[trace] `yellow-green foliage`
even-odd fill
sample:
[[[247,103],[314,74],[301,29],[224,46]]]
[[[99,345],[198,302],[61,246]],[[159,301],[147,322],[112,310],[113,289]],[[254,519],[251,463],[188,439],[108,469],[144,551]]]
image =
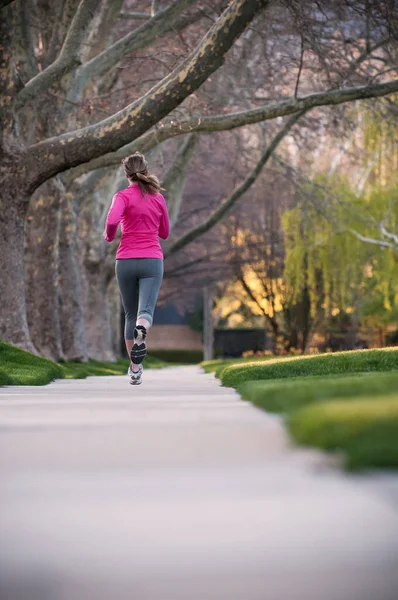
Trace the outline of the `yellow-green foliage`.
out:
[[[308,289],[313,317],[323,309],[325,316],[365,304],[369,305],[364,314],[376,316],[377,320],[392,321],[396,319],[398,302],[398,243],[392,249],[360,240],[358,236],[378,240],[392,241],[392,237],[383,236],[381,229],[382,225],[391,234],[398,234],[398,186],[397,182],[398,162],[398,128],[396,120],[386,118],[384,114],[369,111],[366,104],[359,103],[358,108],[352,110],[351,119],[357,119],[357,129],[353,137],[350,150],[356,160],[335,174],[319,173],[308,183],[299,187],[300,200],[297,206],[283,215],[282,223],[284,228],[286,257],[284,276],[288,292],[288,301],[292,304],[298,301],[304,288]]]
[[[334,220],[319,213],[321,207],[327,203],[320,195],[309,204],[297,207],[285,213],[282,220],[285,237],[286,260],[284,273],[286,286],[290,291],[289,301],[293,304],[299,300],[305,286],[307,286],[311,304],[311,315],[315,317],[321,305],[327,317],[335,309],[346,308],[353,301],[353,294],[363,278],[363,264],[364,244],[352,235],[341,229],[345,219],[344,210],[339,206],[335,206]]]
[[[283,215],[282,221],[285,237],[286,258],[284,275],[286,286],[289,291],[288,300],[292,305],[299,299],[303,289],[307,286],[311,303],[311,311],[313,318],[321,307],[327,317],[335,311],[348,311],[362,299],[369,300],[378,298],[379,309],[375,312],[391,311],[398,306],[398,245],[396,250],[366,243],[353,234],[353,229],[364,237],[380,239],[379,223],[388,215],[387,231],[398,232],[398,185],[387,188],[378,187],[358,198],[350,190],[346,183],[339,182],[334,184],[335,201],[327,203],[320,192],[311,191],[312,197],[311,203],[294,208]],[[322,215],[322,207],[326,207],[326,216]]]
[[[363,136],[363,149],[367,156],[371,157],[372,163],[372,174],[376,183],[384,186],[388,186],[396,181],[396,175],[398,168],[398,148],[396,142],[398,135],[398,125],[396,119],[392,118],[386,118],[386,113],[381,111],[377,112],[368,108],[368,104],[363,102],[360,114]],[[379,100],[380,104],[384,103],[397,101],[397,94]]]

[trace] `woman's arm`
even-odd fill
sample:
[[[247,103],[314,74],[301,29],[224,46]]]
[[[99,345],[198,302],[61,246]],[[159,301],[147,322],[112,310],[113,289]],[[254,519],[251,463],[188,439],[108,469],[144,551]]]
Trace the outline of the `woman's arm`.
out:
[[[160,238],[165,240],[169,236],[170,230],[170,226],[168,212],[166,203],[164,198],[162,195],[162,214],[159,226],[159,236]]]
[[[125,203],[123,197],[118,193],[113,196],[112,203],[108,213],[106,221],[104,234],[104,238],[107,242],[111,242],[115,239],[119,223],[124,213],[125,207]]]

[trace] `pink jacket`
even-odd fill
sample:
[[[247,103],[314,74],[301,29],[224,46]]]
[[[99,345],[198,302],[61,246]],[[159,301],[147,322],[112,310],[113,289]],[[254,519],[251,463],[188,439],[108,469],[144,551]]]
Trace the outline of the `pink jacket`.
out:
[[[105,238],[107,242],[111,242],[115,239],[119,222],[121,223],[121,240],[116,255],[116,259],[135,258],[158,258],[163,259],[163,252],[158,238],[167,239],[170,227],[166,203],[162,194],[148,195],[142,195],[139,185],[133,184],[114,195],[110,209],[107,216],[105,228]]]

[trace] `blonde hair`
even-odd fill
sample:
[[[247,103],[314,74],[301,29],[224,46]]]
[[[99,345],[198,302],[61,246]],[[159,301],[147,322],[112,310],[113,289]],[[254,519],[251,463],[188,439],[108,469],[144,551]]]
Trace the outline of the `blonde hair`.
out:
[[[158,177],[148,173],[148,168],[146,159],[141,153],[137,152],[122,160],[126,177],[133,182],[138,182],[143,195],[159,193],[162,189]]]

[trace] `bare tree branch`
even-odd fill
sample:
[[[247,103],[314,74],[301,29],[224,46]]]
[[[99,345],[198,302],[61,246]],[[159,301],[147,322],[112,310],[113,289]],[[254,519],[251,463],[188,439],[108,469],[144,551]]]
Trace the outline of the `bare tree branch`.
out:
[[[398,251],[398,235],[391,232],[387,231],[383,223],[382,224],[381,222],[379,226],[381,234],[388,239],[391,239],[395,245],[395,247]]]
[[[117,150],[117,152],[105,154],[70,171],[67,177],[72,179],[96,168],[117,164],[127,155],[136,151],[145,152],[166,140],[176,136],[194,132],[209,132],[229,130],[291,114],[303,108],[309,109],[316,106],[322,106],[335,105],[356,100],[383,96],[398,91],[398,79],[387,83],[347,88],[343,90],[333,90],[326,92],[319,92],[296,99],[292,98],[264,105],[254,109],[226,114],[222,114],[205,117],[199,116],[181,120],[172,120],[168,123],[159,125],[144,135]]]
[[[201,224],[193,228],[176,241],[171,243],[168,247],[166,246],[164,254],[167,257],[181,249],[209,230],[220,221],[223,216],[228,212],[239,199],[253,184],[278,145],[292,127],[308,109],[306,109],[292,116],[273,139],[270,144],[262,154],[260,159],[255,167],[242,183],[236,188],[225,202],[217,209]]]
[[[82,65],[84,65],[113,43],[113,35],[118,16],[122,7],[124,0],[102,0],[101,5],[94,18],[91,24],[89,34],[87,38],[84,51],[82,53]],[[77,72],[73,73],[73,78],[69,85],[69,89],[73,88],[74,82],[77,78],[77,74],[80,70],[79,66]]]
[[[345,206],[340,198],[332,193],[334,192],[323,184],[311,182],[314,187],[319,189],[326,195],[328,199],[325,206],[320,206],[319,203],[315,202],[313,196],[306,191],[297,181],[297,177],[301,176],[305,183],[309,182],[308,178],[302,177],[299,172],[275,153],[274,159],[281,164],[286,167],[286,175],[294,184],[301,194],[303,198],[310,203],[317,213],[330,222],[332,222],[337,232],[341,233],[348,232],[352,234],[360,240],[364,242],[382,247],[390,248],[398,252],[398,234],[387,231],[384,224],[385,219],[379,222],[372,216],[366,217],[361,214],[356,214],[357,217],[363,224],[372,228],[378,228],[381,235],[393,242],[366,236],[351,227],[341,226],[339,222],[335,219],[333,214],[329,209],[329,204],[332,199],[336,200],[340,206]],[[327,241],[326,237],[314,243],[314,246],[321,246]],[[296,179],[291,178],[293,172]]]
[[[53,26],[52,35],[47,47],[46,55],[42,57],[41,62],[42,70],[46,69],[51,64],[55,61],[58,52],[65,38],[77,9],[79,0],[61,0],[57,5],[54,11],[54,22],[57,26]],[[28,6],[28,2],[24,2],[25,6]]]
[[[101,0],[81,0],[68,32],[64,43],[60,53],[57,59],[43,71],[30,80],[18,94],[16,100],[16,108],[20,108],[27,102],[31,100],[41,93],[46,90],[54,83],[67,73],[76,68],[80,63],[80,54],[82,50],[82,45],[86,37],[87,30],[91,22],[95,12]]]
[[[127,144],[131,139],[141,135],[180,104],[184,99],[195,91],[223,62],[225,54],[257,14],[268,4],[269,0],[234,0],[210,29],[194,51],[170,74],[139,99],[109,118],[94,125],[45,140],[20,152],[31,162],[28,166],[31,177],[28,182],[28,188],[30,192],[47,179],[58,173]]]
[[[398,251],[398,247],[393,243],[364,236],[357,231],[351,228],[347,230],[360,240],[364,242],[376,245],[383,247],[388,247]]]
[[[300,55],[299,68],[296,81],[294,94],[294,98],[297,98],[297,96],[300,80],[302,70],[303,66],[304,48],[304,36],[301,34],[300,38],[301,42]]]
[[[177,16],[191,4],[195,1],[193,0],[175,0],[169,7],[158,13],[154,17],[113,44],[105,50],[80,67],[75,74],[71,92],[68,97],[73,101],[81,97],[82,92],[88,83],[95,77],[102,76],[117,64],[126,54],[131,53],[151,43],[158,37],[171,29]]]

